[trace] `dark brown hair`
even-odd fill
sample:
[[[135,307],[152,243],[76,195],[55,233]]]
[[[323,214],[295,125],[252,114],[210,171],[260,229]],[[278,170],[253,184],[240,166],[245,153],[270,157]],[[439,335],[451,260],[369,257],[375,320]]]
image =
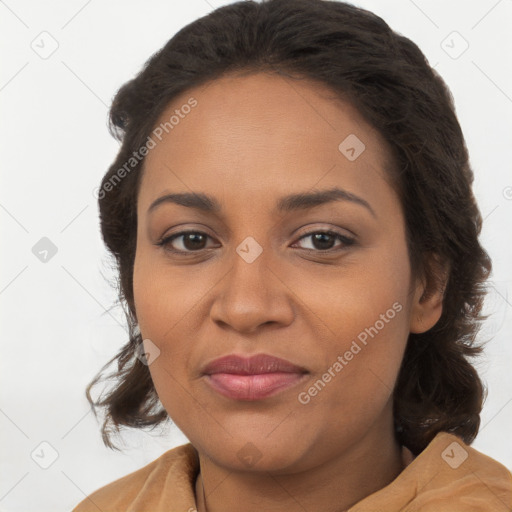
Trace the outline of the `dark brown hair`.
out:
[[[231,72],[246,71],[267,71],[311,79],[328,86],[339,97],[349,100],[386,141],[393,159],[392,178],[405,215],[407,243],[413,276],[424,276],[428,293],[438,287],[443,277],[434,261],[446,264],[449,269],[441,318],[433,328],[423,334],[410,334],[394,394],[395,433],[400,441],[417,455],[440,430],[456,434],[469,445],[478,432],[484,389],[476,371],[468,360],[483,349],[475,343],[485,291],[484,282],[491,270],[491,260],[478,241],[482,220],[471,189],[473,178],[466,147],[448,87],[412,41],[390,29],[379,16],[346,3],[322,0],[271,0],[260,2],[242,1],[218,9],[181,29],[166,45],[149,59],[140,73],[117,92],[110,111],[110,132],[122,142],[120,151],[102,181],[99,196],[101,230],[105,244],[116,260],[119,298],[128,320],[129,340],[87,387],[87,396],[95,412],[101,406],[105,411],[102,433],[105,445],[117,450],[110,437],[120,426],[139,427],[155,426],[169,419],[160,403],[147,366],[135,356],[142,339],[138,329],[132,288],[137,226],[136,206],[143,159],[126,172],[118,172],[146,142],[162,112],[178,94]],[[106,377],[115,385],[93,401],[89,390],[103,379],[107,367],[116,360],[118,369]]]

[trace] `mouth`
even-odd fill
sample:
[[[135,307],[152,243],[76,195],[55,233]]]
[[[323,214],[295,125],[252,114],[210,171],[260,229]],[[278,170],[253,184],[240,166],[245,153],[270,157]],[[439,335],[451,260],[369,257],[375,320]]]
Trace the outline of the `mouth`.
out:
[[[233,354],[215,360],[208,364],[202,371],[207,383],[216,391],[227,398],[249,401],[260,400],[277,394],[296,385],[304,380],[309,372],[304,367],[298,366],[286,360],[264,354],[259,354],[248,358]]]

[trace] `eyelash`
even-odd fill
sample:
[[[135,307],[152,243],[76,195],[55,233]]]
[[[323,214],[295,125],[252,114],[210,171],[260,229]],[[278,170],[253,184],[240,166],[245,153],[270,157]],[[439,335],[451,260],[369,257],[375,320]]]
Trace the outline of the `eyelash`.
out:
[[[324,250],[314,249],[304,249],[304,250],[321,254],[328,254],[342,250],[355,244],[356,240],[331,230],[319,230],[315,231],[312,231],[301,236],[298,241],[316,234],[326,234],[335,237],[335,239],[340,241],[344,246],[340,249],[328,249]],[[178,238],[188,234],[205,235],[206,237],[211,238],[208,234],[200,231],[183,231],[164,238],[158,241],[155,245],[162,247],[167,251],[171,253],[181,255],[199,253],[207,249],[201,249],[194,251],[186,251],[169,248],[171,242]]]

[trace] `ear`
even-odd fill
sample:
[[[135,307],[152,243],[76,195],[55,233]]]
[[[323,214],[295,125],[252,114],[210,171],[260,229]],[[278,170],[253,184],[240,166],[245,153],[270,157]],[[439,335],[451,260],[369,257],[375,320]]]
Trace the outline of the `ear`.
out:
[[[410,319],[410,333],[424,333],[433,327],[438,321],[442,315],[444,294],[447,284],[449,276],[449,267],[447,263],[443,263],[437,254],[430,254],[425,265],[426,269],[423,276],[417,279],[413,292],[413,299],[411,304]]]

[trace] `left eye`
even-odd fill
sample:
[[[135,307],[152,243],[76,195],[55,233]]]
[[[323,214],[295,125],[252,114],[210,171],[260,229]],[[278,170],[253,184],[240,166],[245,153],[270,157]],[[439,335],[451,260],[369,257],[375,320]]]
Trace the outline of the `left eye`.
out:
[[[174,234],[159,241],[157,245],[163,247],[170,252],[177,253],[188,253],[197,252],[206,248],[205,243],[211,237],[205,233],[194,231],[187,231]],[[332,244],[337,241],[341,242],[341,247],[347,247],[355,243],[354,239],[333,231],[315,231],[304,235],[299,238],[299,242],[310,237],[313,247],[304,249],[319,252],[325,252],[332,249]],[[173,244],[176,240],[180,240],[181,248],[176,248]]]
[[[315,231],[317,232],[312,232],[305,235],[300,238],[299,241],[304,239],[311,238],[312,242],[313,248],[305,248],[309,250],[328,251],[332,249],[331,244],[336,241],[340,241],[342,246],[347,247],[351,245],[356,241],[353,238],[347,237],[336,232],[332,231]]]

